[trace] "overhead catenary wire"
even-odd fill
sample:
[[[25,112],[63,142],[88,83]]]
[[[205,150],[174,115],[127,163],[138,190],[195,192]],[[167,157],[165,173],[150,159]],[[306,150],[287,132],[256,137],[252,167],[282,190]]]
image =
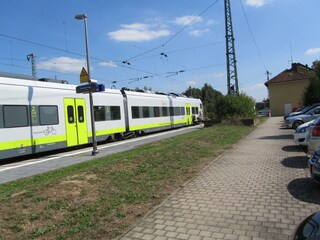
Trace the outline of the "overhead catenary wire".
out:
[[[266,72],[268,72],[267,68],[264,62],[258,46],[256,41],[252,30],[250,25],[245,11],[243,5],[242,0],[239,0],[241,7],[243,13],[246,21],[246,23],[248,27],[253,41],[257,52],[260,60]]]
[[[0,34],[0,36],[11,39],[11,40],[20,41],[29,44],[35,45],[41,47],[43,47],[57,51],[75,55],[76,56],[85,57],[85,55],[77,52],[71,51],[69,51],[68,46],[68,44],[66,32],[66,22],[63,22],[65,42],[65,45],[66,49],[61,48],[33,41],[27,40],[22,38],[11,36],[4,34]],[[196,21],[198,18],[206,12],[220,0],[215,0],[196,17],[193,20],[183,27],[171,37],[160,46],[145,51],[143,54],[147,54],[148,53],[156,50],[157,49],[163,48],[163,46],[174,40],[181,32]],[[163,75],[150,71],[139,69],[135,67],[129,66],[124,65],[126,64],[121,64],[121,62],[109,60],[98,58],[91,56],[90,58],[94,59],[100,62],[111,62],[115,64],[116,66],[128,69],[131,69],[129,70],[147,74],[151,74],[154,76],[160,77],[164,77]],[[183,51],[186,49],[179,49],[170,52],[168,53],[175,52]],[[54,63],[57,64],[73,64],[71,63]],[[11,57],[11,61],[14,61],[13,57]],[[187,48],[191,50],[193,48]],[[13,66],[13,64],[12,64],[8,66]],[[193,49],[197,48],[198,47],[194,47]],[[40,71],[46,71],[44,70],[40,69],[42,70]],[[139,48],[142,50],[144,49]],[[41,64],[40,62],[39,65]],[[24,67],[27,68],[29,67]],[[49,71],[51,70],[46,70]]]
[[[130,61],[146,54],[154,51],[165,46],[166,45],[174,39],[182,32],[188,27],[191,25],[200,17],[211,8],[221,0],[215,0],[207,7],[202,11],[191,21],[187,24],[185,25],[174,34],[167,40],[162,44],[139,54],[130,58],[129,58],[125,60]]]

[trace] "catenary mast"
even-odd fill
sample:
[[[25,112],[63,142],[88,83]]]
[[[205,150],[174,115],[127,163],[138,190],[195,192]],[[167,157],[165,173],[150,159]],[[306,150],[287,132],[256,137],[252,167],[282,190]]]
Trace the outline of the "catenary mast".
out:
[[[231,95],[239,95],[238,81],[237,70],[236,61],[235,50],[234,39],[231,13],[230,0],[224,0],[225,14],[225,20],[226,42],[226,46],[227,68],[227,74],[228,94]]]

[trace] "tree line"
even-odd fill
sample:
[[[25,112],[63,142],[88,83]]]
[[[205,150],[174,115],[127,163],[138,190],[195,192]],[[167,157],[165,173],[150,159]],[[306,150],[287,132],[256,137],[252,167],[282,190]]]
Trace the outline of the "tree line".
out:
[[[243,93],[236,95],[224,95],[219,91],[215,90],[210,84],[205,83],[201,89],[197,88],[189,87],[183,94],[190,97],[199,98],[202,100],[204,112],[204,117],[210,119],[216,119],[241,118],[247,118],[256,116],[255,107],[255,100],[251,97]]]

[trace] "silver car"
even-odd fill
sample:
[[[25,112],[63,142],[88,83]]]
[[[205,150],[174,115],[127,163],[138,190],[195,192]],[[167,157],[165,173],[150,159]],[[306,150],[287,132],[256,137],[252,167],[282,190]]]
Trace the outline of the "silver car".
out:
[[[309,125],[309,131],[307,136],[306,139],[308,146],[308,150],[310,153],[314,153],[320,146],[320,117],[313,122],[313,123]]]
[[[287,118],[285,122],[286,127],[295,129],[299,126],[304,123],[315,119],[319,117],[320,115],[320,106],[313,108],[308,111],[304,114],[290,117]]]
[[[307,146],[306,138],[308,134],[309,130],[309,125],[313,123],[315,121],[313,120],[308,122],[307,122],[303,124],[296,128],[294,135],[294,140],[297,145],[306,146]]]

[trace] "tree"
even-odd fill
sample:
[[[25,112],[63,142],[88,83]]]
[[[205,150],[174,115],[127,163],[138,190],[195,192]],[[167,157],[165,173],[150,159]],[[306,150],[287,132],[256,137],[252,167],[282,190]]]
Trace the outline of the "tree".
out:
[[[201,90],[201,99],[203,103],[204,107],[204,114],[208,117],[210,118],[214,118],[215,117],[216,107],[218,101],[223,95],[222,93],[212,88],[213,87],[209,84],[205,83],[202,89]]]
[[[186,91],[181,94],[183,94],[187,96],[196,98],[200,98],[203,104],[204,112],[204,116],[210,118],[214,118],[214,115],[216,106],[216,102],[217,102],[219,98],[223,96],[222,93],[216,90],[210,85],[206,83],[205,83],[201,90],[197,88],[195,88],[189,87]]]
[[[197,98],[201,98],[201,90],[197,88],[192,88],[194,87],[189,86],[189,88],[184,92],[182,94],[190,97]]]
[[[306,106],[315,103],[319,103],[320,101],[320,63],[319,61],[314,63],[314,72],[310,80],[310,84],[306,87],[304,94],[304,105]]]
[[[254,117],[255,115],[255,110],[254,108],[255,104],[255,100],[251,97],[245,94],[246,93],[241,93],[239,96],[235,95],[228,95],[221,97],[217,103],[216,111],[216,115],[221,119],[234,118],[242,117],[243,118],[250,117]]]

